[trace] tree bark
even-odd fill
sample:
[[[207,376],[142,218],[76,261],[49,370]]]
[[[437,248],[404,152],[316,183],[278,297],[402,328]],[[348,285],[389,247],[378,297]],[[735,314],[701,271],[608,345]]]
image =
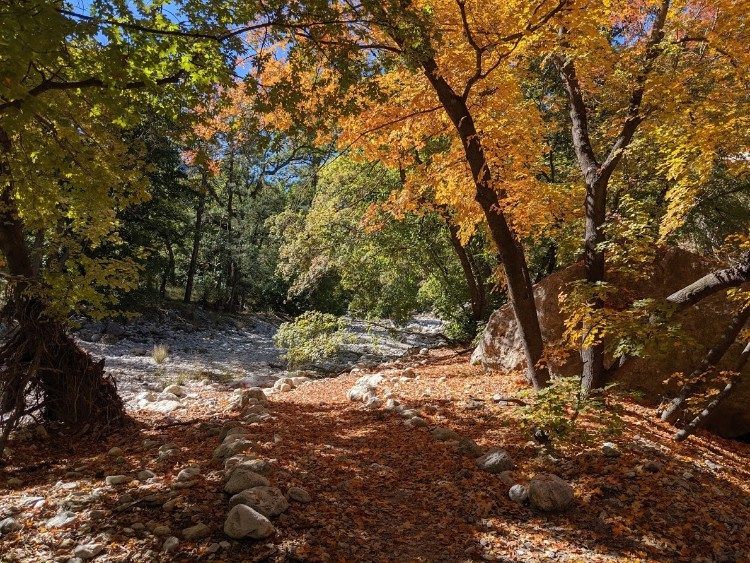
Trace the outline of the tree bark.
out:
[[[165,242],[165,247],[167,251],[168,258],[168,262],[162,277],[159,293],[160,297],[164,299],[166,295],[166,290],[167,282],[173,280],[174,276],[174,269],[175,265],[174,254],[171,242],[167,239]]]
[[[739,382],[742,376],[742,372],[750,358],[750,342],[748,342],[743,351],[738,361],[735,371],[735,375],[711,402],[682,429],[678,430],[674,437],[676,441],[682,441],[686,439],[696,431],[725,399],[727,398]]]
[[[577,160],[586,188],[584,203],[585,217],[584,248],[585,279],[593,287],[605,280],[605,256],[601,245],[605,242],[604,227],[606,219],[606,210],[608,183],[643,118],[640,111],[647,78],[652,69],[653,63],[660,52],[658,46],[663,38],[663,31],[671,0],[663,0],[653,23],[647,44],[643,67],[636,76],[634,88],[631,94],[627,115],[620,132],[602,164],[598,161],[590,139],[587,110],[573,60],[555,60],[561,80],[568,96],[572,138]],[[604,344],[598,337],[591,346],[582,346],[580,353],[582,361],[581,391],[584,396],[602,385],[605,379]],[[605,304],[598,298],[594,298],[588,305],[594,311],[602,308]],[[596,328],[592,323],[583,323],[584,339]],[[560,34],[564,45],[566,31],[562,29]]]
[[[463,98],[454,91],[440,73],[434,58],[424,57],[421,62],[425,75],[433,87],[443,107],[454,126],[462,143],[465,156],[475,184],[475,198],[482,210],[491,236],[498,250],[499,259],[505,271],[509,298],[517,323],[527,362],[527,377],[536,390],[548,385],[549,372],[546,366],[538,365],[543,356],[544,348],[533,291],[524,253],[519,242],[507,223],[500,200],[506,196],[503,190],[496,191],[492,186],[492,174],[471,114]]]
[[[711,272],[667,297],[667,301],[677,306],[677,311],[681,311],[718,292],[725,289],[738,286],[750,281],[750,251],[744,253],[739,262],[731,267]]]
[[[448,219],[445,219],[448,227],[451,243],[458,258],[466,281],[471,303],[472,313],[472,321],[476,324],[483,320],[485,312],[485,299],[484,286],[477,278],[466,249],[463,245],[458,235],[459,228]]]
[[[184,298],[183,300],[186,304],[191,302],[197,265],[202,234],[202,228],[203,216],[205,208],[207,185],[207,173],[205,170],[201,172],[201,191],[196,209],[196,216],[191,256],[187,274]]]
[[[676,418],[678,412],[697,385],[700,377],[715,368],[737,338],[750,317],[750,307],[745,307],[732,319],[719,340],[713,346],[698,366],[687,378],[687,382],[682,388],[678,396],[671,400],[661,412],[661,420],[672,421]]]

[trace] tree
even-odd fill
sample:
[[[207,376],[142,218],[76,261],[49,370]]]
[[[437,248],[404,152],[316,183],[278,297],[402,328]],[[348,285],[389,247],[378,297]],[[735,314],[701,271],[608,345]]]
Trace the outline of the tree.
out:
[[[4,313],[13,327],[0,351],[2,407],[9,414],[2,422],[5,437],[20,416],[42,407],[46,417],[78,427],[103,428],[123,422],[122,406],[112,382],[103,376],[103,365],[81,351],[65,332],[64,315],[75,305],[101,309],[104,304],[99,288],[127,288],[133,276],[130,264],[108,258],[93,259],[89,250],[117,240],[117,210],[146,198],[146,179],[137,154],[122,142],[121,128],[138,125],[146,111],[160,111],[173,116],[201,85],[221,79],[227,53],[215,39],[183,33],[157,9],[144,13],[112,3],[96,3],[97,16],[74,14],[58,1],[39,0],[32,2],[12,1],[1,6],[0,59],[3,74],[0,86],[0,247],[11,284],[10,302]],[[42,232],[46,253],[36,271],[27,241],[29,234]]]

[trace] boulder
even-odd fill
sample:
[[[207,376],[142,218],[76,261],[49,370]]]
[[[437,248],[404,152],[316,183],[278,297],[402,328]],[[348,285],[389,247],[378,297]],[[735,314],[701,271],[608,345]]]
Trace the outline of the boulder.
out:
[[[231,497],[229,503],[230,507],[240,504],[247,505],[268,518],[277,516],[286,511],[289,505],[287,500],[278,488],[267,486],[260,486],[245,490]]]
[[[309,503],[311,500],[311,495],[304,489],[300,487],[292,486],[287,491],[287,495],[289,499],[297,502],[304,503]]]
[[[538,509],[547,512],[554,512],[566,510],[572,503],[574,498],[574,493],[572,487],[565,481],[556,475],[552,474],[541,473],[534,476],[531,480],[528,489],[528,494],[531,504]]]
[[[91,559],[95,557],[104,550],[104,545],[97,543],[90,543],[88,544],[83,544],[76,547],[73,552],[74,557],[78,557],[81,559],[86,560]]]
[[[273,526],[267,518],[250,507],[242,504],[238,504],[230,509],[224,525],[224,533],[231,538],[236,539],[250,538],[255,539],[262,539],[271,536],[275,531]]]
[[[670,346],[661,353],[653,352],[647,357],[633,359],[617,372],[613,380],[621,389],[639,392],[654,407],[663,396],[673,396],[679,391],[675,385],[663,383],[674,372],[690,372],[697,366],[708,350],[720,336],[736,310],[736,306],[727,301],[725,292],[719,292],[678,315],[676,319],[690,344]],[[607,282],[625,288],[629,301],[647,298],[663,299],[689,283],[722,266],[714,261],[677,248],[668,248],[659,253],[659,258],[647,280],[614,275]],[[493,313],[470,362],[490,370],[506,371],[525,370],[525,360],[522,344],[511,307],[507,304]],[[582,279],[584,271],[579,263],[547,276],[533,288],[543,335],[546,342],[559,342],[563,336],[565,318],[561,310],[561,296],[568,292],[571,282]],[[733,438],[750,433],[750,385],[740,386],[713,412],[705,424],[707,428],[725,437]],[[551,370],[560,375],[571,376],[580,374],[582,368],[579,354],[573,350],[568,355],[551,359]],[[738,342],[729,350],[718,369],[729,369],[736,364],[743,345]],[[674,353],[675,346],[680,348],[679,354]],[[624,300],[616,306],[627,306]]]

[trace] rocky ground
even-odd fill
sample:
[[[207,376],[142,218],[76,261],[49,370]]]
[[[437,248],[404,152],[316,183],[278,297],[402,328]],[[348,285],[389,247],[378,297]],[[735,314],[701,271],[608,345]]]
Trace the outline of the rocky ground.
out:
[[[203,378],[163,384],[154,397],[131,397],[133,426],[104,440],[75,441],[35,427],[14,437],[10,458],[0,477],[0,561],[475,561],[746,560],[750,552],[750,446],[701,434],[682,444],[672,443],[670,427],[654,420],[652,411],[621,397],[623,431],[605,443],[597,438],[587,444],[541,443],[533,439],[514,403],[494,399],[517,396],[524,385],[521,375],[488,376],[454,350],[438,349],[325,379],[279,377],[272,388],[232,388],[225,382]],[[168,401],[180,405],[168,411],[135,407]],[[594,429],[597,418],[585,416],[579,422]]]

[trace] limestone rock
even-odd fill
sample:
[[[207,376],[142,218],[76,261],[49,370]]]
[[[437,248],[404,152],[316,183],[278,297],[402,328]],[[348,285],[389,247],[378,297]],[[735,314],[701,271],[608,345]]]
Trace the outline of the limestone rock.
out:
[[[481,456],[476,461],[477,466],[481,469],[488,472],[497,474],[514,468],[514,462],[506,451],[498,449]]]
[[[261,539],[271,536],[275,531],[273,526],[267,518],[247,505],[239,504],[230,509],[224,525],[224,533],[231,538],[236,539],[250,538],[255,539]]]
[[[245,504],[268,518],[280,515],[287,509],[289,505],[287,500],[278,488],[267,486],[260,486],[242,491],[232,497],[229,502],[230,507],[240,504]]]

